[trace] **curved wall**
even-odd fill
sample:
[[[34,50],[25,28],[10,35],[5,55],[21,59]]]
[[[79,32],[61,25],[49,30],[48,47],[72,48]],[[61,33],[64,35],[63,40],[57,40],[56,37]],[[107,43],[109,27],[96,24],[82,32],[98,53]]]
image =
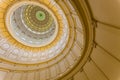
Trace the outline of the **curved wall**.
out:
[[[91,15],[92,22],[91,20],[91,27],[95,28],[94,29],[94,38],[92,46],[93,46],[93,49],[91,53],[87,59],[85,61],[87,62],[83,65],[85,66],[75,68],[67,75],[60,79],[65,80],[120,80],[120,22],[119,24],[120,20],[120,1],[118,0],[69,0],[74,2],[75,6],[77,6],[78,11],[80,11],[79,8],[80,10],[79,6],[82,5],[84,6],[84,9],[88,9]],[[0,71],[0,79],[3,80],[46,80],[44,74],[47,74],[43,71],[39,72],[38,71],[29,73],[25,72],[21,74],[22,73],[19,73],[11,71],[8,72]],[[51,68],[52,72],[53,72],[53,78],[56,73],[54,73],[55,67]],[[73,60],[69,58],[71,61],[70,60],[71,64],[75,60]],[[62,69],[64,73],[64,66]],[[58,1],[62,1],[64,0],[60,0]],[[73,52],[76,53],[78,52]],[[55,79],[50,79],[53,80]],[[42,75],[42,79],[41,77]],[[59,73],[59,70],[58,71]]]
[[[81,1],[83,1],[87,4],[87,6],[89,10],[91,13],[91,15],[93,23],[95,37],[94,38],[94,47],[92,52],[88,60],[82,69],[81,69],[69,80],[120,80],[120,14],[120,1],[118,0],[88,0],[84,1],[84,0],[79,0],[79,5]]]

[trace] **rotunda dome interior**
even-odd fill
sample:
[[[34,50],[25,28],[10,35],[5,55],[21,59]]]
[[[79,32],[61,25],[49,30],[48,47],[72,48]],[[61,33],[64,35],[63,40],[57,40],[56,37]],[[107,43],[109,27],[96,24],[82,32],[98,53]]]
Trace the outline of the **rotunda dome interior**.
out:
[[[120,26],[120,15],[119,17],[120,12],[119,7],[120,9],[120,0],[0,0],[0,80],[120,80],[120,58],[119,54],[120,50]]]

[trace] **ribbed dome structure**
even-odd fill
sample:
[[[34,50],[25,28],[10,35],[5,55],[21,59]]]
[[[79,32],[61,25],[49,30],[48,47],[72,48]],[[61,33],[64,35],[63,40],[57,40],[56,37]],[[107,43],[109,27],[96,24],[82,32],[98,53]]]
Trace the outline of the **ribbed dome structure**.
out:
[[[119,24],[120,18],[119,13],[120,1],[118,0],[89,0],[0,0],[0,80],[120,80],[120,59],[119,55],[120,49],[120,29],[119,31],[120,22]]]
[[[12,76],[6,77],[6,79],[5,80],[9,79],[12,80],[16,79],[16,77],[19,77],[18,80],[21,79],[21,80],[32,79],[37,78],[34,80],[47,80],[47,79],[51,80],[58,79],[70,72],[81,59],[82,61],[82,56],[84,56],[85,55],[84,50],[86,46],[86,35],[87,30],[83,26],[80,16],[72,5],[73,4],[68,1],[62,2],[58,2],[54,0],[41,0],[35,1],[37,0],[30,1],[26,0],[18,1],[15,0],[11,1],[6,1],[6,0],[1,2],[1,10],[2,10],[6,11],[0,16],[3,16],[2,21],[0,28],[1,35],[0,36],[1,55],[0,55],[2,63],[0,65],[2,69],[8,72],[8,75],[12,73],[16,73]],[[32,75],[29,78],[28,79],[27,75],[30,74]],[[17,74],[19,75],[17,76],[15,75]],[[70,12],[73,11],[73,13]],[[88,31],[89,33],[89,28]]]
[[[6,9],[7,12],[5,18],[5,26],[3,27],[5,31],[1,30],[1,36],[3,36],[5,42],[2,42],[7,45],[9,46],[6,48],[9,54],[10,49],[11,51],[10,56],[6,56],[6,58],[10,60],[10,58],[13,62],[31,64],[45,62],[55,57],[60,54],[69,42],[70,32],[68,21],[63,11],[58,4],[53,1],[48,3],[51,3],[50,5],[47,5],[47,3],[42,1],[22,1],[18,2],[14,1],[11,3],[16,2],[10,6],[10,7]],[[49,6],[53,6],[53,2],[54,2],[54,6],[56,5],[57,7],[52,8]],[[8,33],[6,34],[3,33]],[[72,40],[72,42],[71,45],[73,42]],[[8,36],[6,37],[4,36]],[[74,37],[73,35],[72,37]],[[69,47],[71,47],[70,45]],[[73,31],[74,33],[74,30]],[[8,37],[9,36],[9,39]]]

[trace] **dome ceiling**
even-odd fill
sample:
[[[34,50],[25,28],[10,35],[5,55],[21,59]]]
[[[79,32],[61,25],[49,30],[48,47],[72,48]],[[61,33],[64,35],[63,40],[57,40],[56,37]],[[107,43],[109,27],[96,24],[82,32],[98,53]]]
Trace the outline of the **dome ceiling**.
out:
[[[42,62],[50,59],[54,57],[60,53],[65,47],[68,41],[69,37],[69,28],[67,20],[64,13],[61,9],[56,3],[56,5],[55,9],[49,9],[48,10],[49,6],[45,6],[45,2],[44,4],[35,2],[24,1],[13,4],[7,11],[6,18],[6,23],[5,23],[7,28],[3,28],[6,30],[7,35],[2,35],[3,37],[8,35],[12,37],[10,38],[12,39],[5,41],[7,39],[4,39],[2,43],[6,44],[5,49],[5,50],[9,52],[11,50],[10,56],[7,57],[7,59],[11,59],[11,60],[16,62],[17,61],[22,63],[25,62],[30,63],[38,62]],[[58,9],[61,11],[59,11],[53,12]],[[14,43],[16,44],[11,44],[11,43],[10,41],[13,41],[12,43]],[[1,32],[4,34],[4,31]],[[19,59],[18,57],[19,54]],[[59,22],[58,20],[59,18]],[[7,36],[6,38],[8,38]],[[21,46],[18,46],[19,45]]]
[[[55,75],[57,76],[53,78],[57,78],[61,76],[69,71],[80,61],[82,56],[84,56],[83,52],[85,47],[85,36],[86,32],[81,22],[80,17],[75,9],[72,5],[70,1],[66,0],[67,1],[61,1],[57,2],[54,0],[34,0],[30,1],[26,0],[18,1],[14,0],[10,1],[4,0],[0,5],[2,11],[3,9],[3,15],[0,14],[2,22],[1,24],[0,22],[0,60],[4,62],[3,63],[7,65],[3,67],[3,69],[8,70],[12,70],[17,72],[21,71],[25,72],[26,70],[27,72],[31,71],[33,72],[37,70],[40,71],[43,69],[45,72],[49,70],[48,69],[56,71]]]

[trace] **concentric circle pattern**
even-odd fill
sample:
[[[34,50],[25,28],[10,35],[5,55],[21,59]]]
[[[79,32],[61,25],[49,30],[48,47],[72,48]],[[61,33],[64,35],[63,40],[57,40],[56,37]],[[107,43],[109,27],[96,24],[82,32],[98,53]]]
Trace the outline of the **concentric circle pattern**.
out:
[[[38,6],[30,5],[27,6],[26,7],[24,5],[24,8],[26,8],[23,13],[24,17],[23,15],[24,20],[27,25],[32,31],[40,33],[44,32],[44,33],[48,31],[50,29],[51,29],[52,26],[55,31],[55,26],[56,28],[55,23],[55,22],[53,18],[49,13],[49,12],[42,8]]]
[[[8,0],[4,0],[1,6],[1,3],[0,5],[0,9],[4,11],[3,12],[2,19],[1,17],[0,19],[0,60],[9,66],[4,67],[5,70],[12,70],[21,74],[21,72],[29,72],[29,71],[33,72],[37,71],[41,71],[45,72],[48,77],[44,77],[40,79],[43,80],[54,80],[68,72],[81,60],[81,56],[83,56],[83,52],[85,45],[85,32],[84,28],[83,28],[77,12],[72,5],[69,0],[59,0],[58,2],[55,0]],[[53,74],[52,71],[57,71]],[[0,18],[1,16],[1,12],[0,14]]]
[[[10,15],[10,18],[8,23],[9,23],[7,27],[11,35],[17,40],[23,44],[27,45],[28,46],[39,47],[44,46],[51,43],[56,37],[58,33],[58,27],[56,19],[53,14],[51,16],[52,12],[50,13],[45,9],[41,7],[46,7],[44,6],[39,6],[35,4],[34,5],[30,4],[31,3],[19,5],[19,2],[18,4],[13,6],[9,11],[9,13],[6,18],[9,18]],[[21,36],[20,38],[21,34],[25,35],[22,38]],[[29,42],[27,41],[30,40]]]
[[[8,35],[10,36],[9,40],[8,37],[4,38],[3,42],[1,42],[10,46],[4,51],[9,52],[9,50],[11,50],[10,55],[11,53],[11,56],[3,57],[13,61],[21,63],[34,63],[43,62],[51,59],[54,57],[55,57],[62,52],[68,42],[69,38],[69,28],[67,20],[64,13],[63,12],[59,6],[56,7],[56,9],[47,9],[50,7],[48,6],[46,6],[46,4],[28,1],[21,1],[23,2],[18,2],[14,4],[7,10],[6,19],[6,27],[4,28],[7,32],[7,36]],[[61,11],[55,11],[58,9]],[[17,57],[18,55],[22,57]],[[4,31],[3,34],[4,35]],[[6,36],[6,33],[5,35]],[[18,52],[20,53],[17,53]],[[24,53],[26,54],[23,54]]]

